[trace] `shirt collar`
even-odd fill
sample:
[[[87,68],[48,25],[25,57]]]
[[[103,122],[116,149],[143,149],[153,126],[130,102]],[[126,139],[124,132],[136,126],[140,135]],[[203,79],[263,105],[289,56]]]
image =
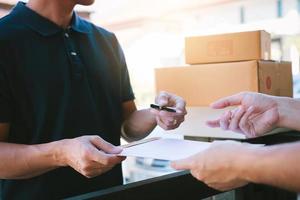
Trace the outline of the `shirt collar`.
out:
[[[45,18],[37,13],[26,6],[24,2],[18,2],[17,4],[12,11],[11,14],[15,14],[19,15],[26,24],[33,30],[44,36],[50,36],[55,34],[64,30],[64,29],[60,27],[51,21]],[[70,26],[70,28],[74,30],[75,31],[82,33],[89,33],[91,30],[91,24],[82,19],[74,12],[72,18]]]

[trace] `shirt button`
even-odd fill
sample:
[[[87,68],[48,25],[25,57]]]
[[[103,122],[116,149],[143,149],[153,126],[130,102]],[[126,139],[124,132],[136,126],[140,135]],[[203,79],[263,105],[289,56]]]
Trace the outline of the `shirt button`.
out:
[[[69,38],[69,35],[70,34],[66,33],[64,34],[66,38]]]
[[[70,53],[72,56],[76,56],[78,54],[76,52],[72,52]]]

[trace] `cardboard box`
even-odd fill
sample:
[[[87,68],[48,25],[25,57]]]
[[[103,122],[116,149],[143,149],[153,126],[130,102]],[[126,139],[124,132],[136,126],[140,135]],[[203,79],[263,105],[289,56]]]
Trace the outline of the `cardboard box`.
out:
[[[270,60],[271,44],[271,39],[270,34],[264,31],[252,31],[250,32],[245,32],[225,34],[218,35],[204,36],[187,37],[185,41],[185,49],[186,63],[189,64],[214,63],[223,62],[244,61],[249,60]]]
[[[207,106],[211,103],[219,98],[235,94],[242,91],[253,91],[272,95],[293,97],[293,86],[292,79],[291,62],[259,61],[244,61],[242,62],[207,64],[197,65],[180,67],[160,68],[155,69],[156,87],[156,91],[166,91],[174,93],[183,97],[187,102],[187,106]]]

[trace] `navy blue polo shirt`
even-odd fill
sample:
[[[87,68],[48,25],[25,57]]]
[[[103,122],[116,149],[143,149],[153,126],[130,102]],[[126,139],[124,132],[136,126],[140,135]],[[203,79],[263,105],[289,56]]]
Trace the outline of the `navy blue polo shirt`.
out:
[[[60,27],[26,7],[24,3],[18,3],[9,15],[0,20],[0,123],[7,122],[11,123],[8,142],[22,144],[37,144],[86,135],[99,135],[105,140],[115,145],[120,145],[120,129],[122,121],[122,103],[134,99],[124,56],[115,35],[82,19],[74,13],[70,27],[66,29]],[[113,170],[96,178],[88,179],[69,167],[60,168],[30,179],[20,180],[1,180],[2,199],[56,199],[75,195],[113,186],[122,183],[121,166],[116,166]]]

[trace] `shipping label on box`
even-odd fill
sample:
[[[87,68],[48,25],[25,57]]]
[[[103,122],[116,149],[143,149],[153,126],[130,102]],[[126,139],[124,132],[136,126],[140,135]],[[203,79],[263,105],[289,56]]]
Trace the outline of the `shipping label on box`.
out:
[[[183,97],[187,102],[187,106],[207,106],[214,101],[220,98],[238,93],[238,92],[247,91],[259,92],[272,95],[281,96],[287,96],[292,97],[293,93],[291,62],[255,61],[245,61],[243,62],[222,63],[212,64],[207,64],[179,67],[159,68],[155,70],[156,87],[156,91],[166,91],[171,92]]]
[[[186,63],[189,64],[213,63],[224,62],[244,61],[249,60],[261,60],[259,59],[270,60],[271,44],[271,39],[270,34],[264,31],[250,31],[252,32],[247,32],[224,34],[219,35],[201,36],[187,37],[185,41],[185,49]]]

